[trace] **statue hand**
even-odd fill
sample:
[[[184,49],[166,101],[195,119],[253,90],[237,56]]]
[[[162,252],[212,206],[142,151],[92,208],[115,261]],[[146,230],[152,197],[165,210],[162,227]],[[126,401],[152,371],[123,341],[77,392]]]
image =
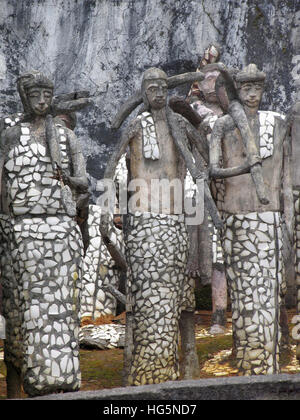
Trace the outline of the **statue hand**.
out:
[[[72,185],[70,181],[70,177],[71,178],[67,173],[66,171],[60,168],[56,171],[55,178],[61,180],[64,184],[65,185],[69,185],[71,187]]]
[[[225,64],[221,62],[217,62],[219,63],[216,63],[217,67],[218,68],[220,72],[227,72],[228,70]]]

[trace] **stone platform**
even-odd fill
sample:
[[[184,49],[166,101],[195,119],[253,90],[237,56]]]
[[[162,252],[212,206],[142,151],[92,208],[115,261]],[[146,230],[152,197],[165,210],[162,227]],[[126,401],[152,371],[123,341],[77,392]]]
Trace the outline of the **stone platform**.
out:
[[[123,400],[127,401],[148,400],[191,400],[195,401],[202,400],[296,400],[300,399],[300,374],[291,375],[287,374],[280,374],[278,375],[250,376],[210,379],[165,382],[161,384],[109,389],[97,391],[74,392],[70,393],[50,395],[42,397],[34,398],[34,400],[95,400],[99,401],[110,400]]]

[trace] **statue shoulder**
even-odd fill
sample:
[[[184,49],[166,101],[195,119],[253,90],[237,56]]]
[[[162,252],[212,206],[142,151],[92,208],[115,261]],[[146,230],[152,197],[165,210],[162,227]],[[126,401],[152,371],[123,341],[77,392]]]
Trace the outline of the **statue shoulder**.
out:
[[[125,134],[130,138],[132,138],[136,136],[142,129],[141,120],[141,116],[139,116],[137,117],[131,121],[125,129]]]
[[[14,125],[16,126],[9,127],[2,129],[0,139],[0,155],[7,155],[11,149],[13,147],[19,144],[21,133],[21,129],[20,125]]]
[[[21,136],[21,126],[19,125],[15,125],[15,126],[4,128],[1,132],[1,140],[2,138],[9,142],[12,141],[18,141],[20,136]]]
[[[194,128],[194,126],[182,115],[176,112],[169,108],[168,113],[169,111],[169,114],[176,123],[180,128],[185,129]]]
[[[300,101],[299,101],[294,104],[293,105],[291,108],[291,112],[296,115],[299,116],[300,116]]]
[[[2,132],[7,138],[12,138],[19,137],[21,134],[21,127],[20,125],[16,125],[14,126],[13,126],[5,128],[4,129]]]
[[[284,120],[285,120],[286,116],[284,113],[282,113],[275,111],[265,110],[259,110],[258,113],[261,121],[262,120],[267,120],[271,123],[273,123],[274,119],[278,118]]]

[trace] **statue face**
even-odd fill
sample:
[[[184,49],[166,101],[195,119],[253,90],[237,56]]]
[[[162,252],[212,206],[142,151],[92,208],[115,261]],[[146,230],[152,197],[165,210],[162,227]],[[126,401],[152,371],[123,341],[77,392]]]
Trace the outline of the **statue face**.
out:
[[[162,79],[157,79],[153,80],[150,80],[145,82],[145,87],[144,87],[147,98],[151,109],[160,109],[166,106],[168,87],[167,89],[167,84],[166,80]]]
[[[245,82],[240,85],[238,92],[239,96],[239,98],[243,105],[247,106],[249,108],[256,108],[258,109],[262,96],[264,88],[264,87],[263,83],[259,82]]]
[[[35,115],[42,116],[46,115],[49,110],[52,100],[53,96],[53,92],[52,89],[43,87],[33,87],[28,90],[27,96],[29,105],[32,111]]]
[[[207,102],[216,103],[218,102],[217,95],[216,97],[215,84],[216,80],[219,75],[219,71],[211,71],[213,72],[208,72],[205,74],[205,78],[201,81],[199,85],[200,89],[204,95],[204,97]]]

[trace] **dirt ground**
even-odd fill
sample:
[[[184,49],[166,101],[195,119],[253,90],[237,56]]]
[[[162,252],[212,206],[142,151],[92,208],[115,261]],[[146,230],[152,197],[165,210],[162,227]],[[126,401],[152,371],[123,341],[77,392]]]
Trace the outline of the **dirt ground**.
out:
[[[231,354],[232,342],[231,319],[231,314],[227,312],[227,324],[225,333],[220,335],[215,336],[209,335],[209,328],[211,324],[211,311],[197,311],[195,316],[196,324],[196,335],[197,349],[200,366],[199,375],[194,379],[203,378],[208,378],[224,376],[236,376],[238,373],[234,361]],[[121,386],[121,379],[123,359],[123,349],[101,350],[97,350],[81,349],[80,354],[82,377],[82,384],[81,391],[112,388]],[[295,344],[290,337],[291,348],[281,357],[281,364],[282,372],[292,373],[291,374],[300,372],[300,367],[295,355]],[[0,399],[6,399],[5,366],[3,360],[3,341],[0,340]],[[99,323],[119,322],[124,323],[124,314],[122,314],[117,318],[109,317],[102,319]],[[289,310],[288,315],[290,322],[295,312]],[[91,320],[83,320],[83,324],[88,324]],[[292,326],[291,321],[289,324],[291,330]],[[23,398],[27,398],[23,392]]]

